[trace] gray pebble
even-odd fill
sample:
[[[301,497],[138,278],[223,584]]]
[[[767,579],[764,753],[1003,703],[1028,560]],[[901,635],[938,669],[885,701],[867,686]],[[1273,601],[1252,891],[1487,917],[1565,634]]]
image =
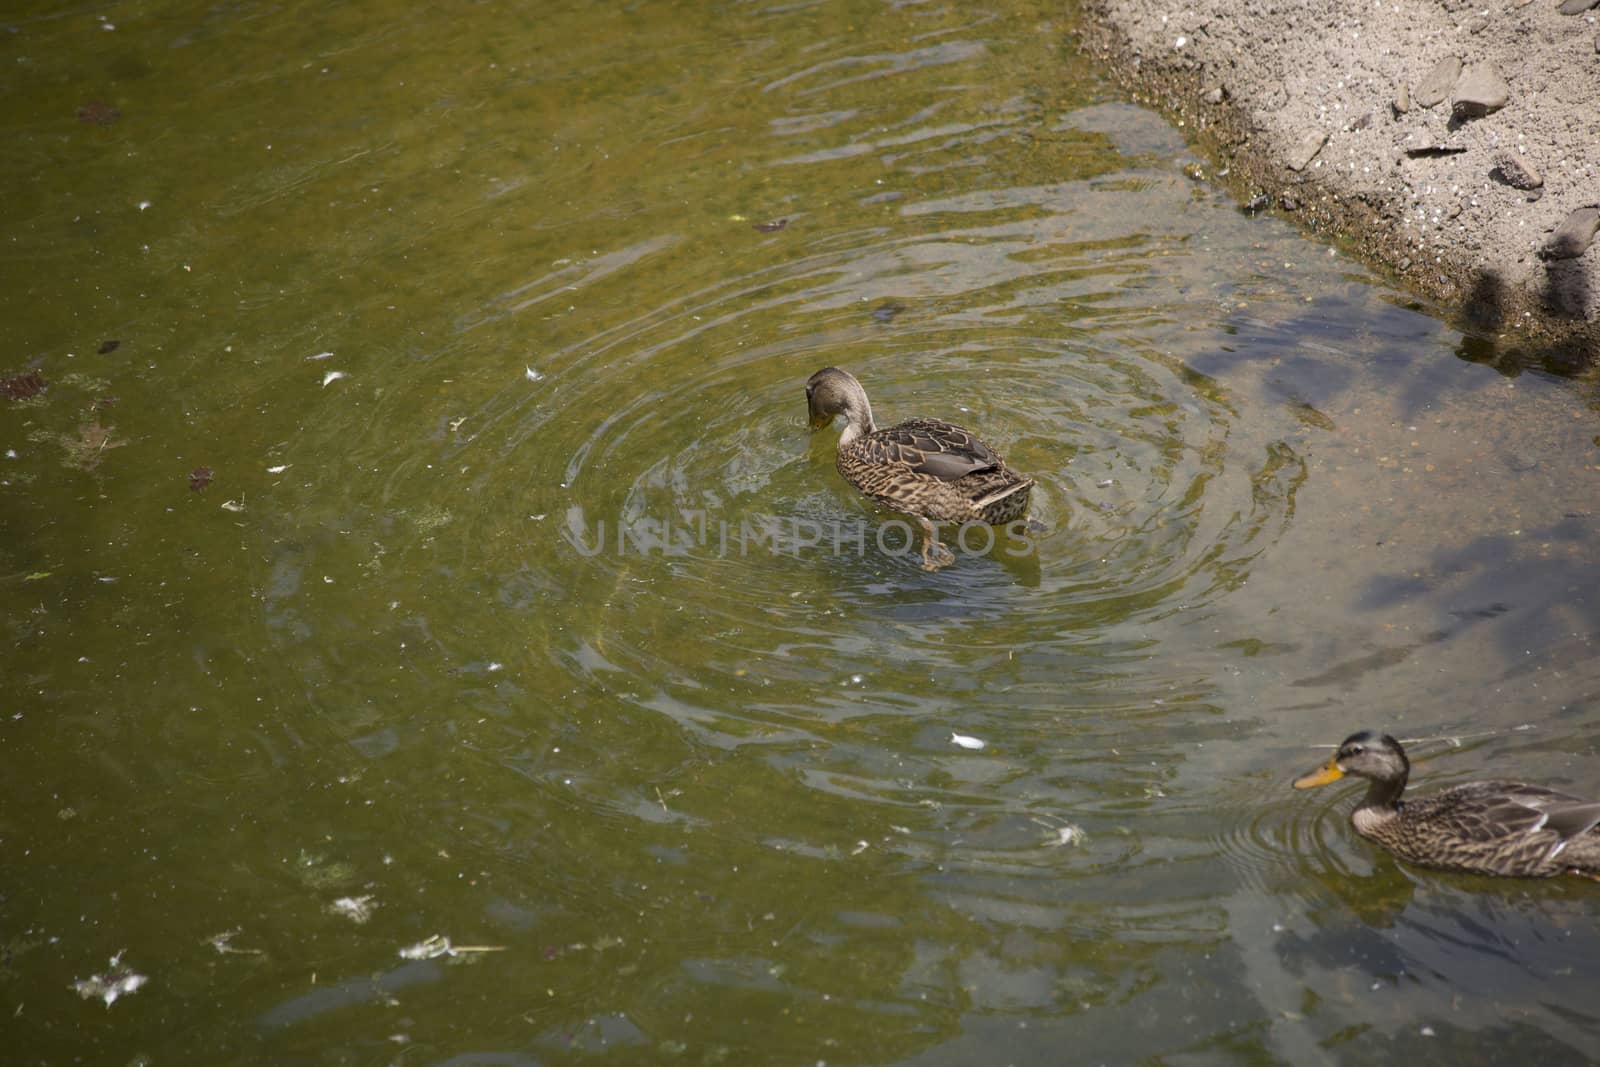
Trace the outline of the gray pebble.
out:
[[[1572,211],[1541,248],[1539,254],[1544,259],[1567,259],[1580,257],[1587,250],[1600,226],[1600,207],[1586,206]]]
[[[1411,95],[1408,85],[1400,84],[1392,106],[1395,113],[1401,115],[1408,113],[1411,108]],[[1600,48],[1600,40],[1597,40],[1597,48]]]
[[[1462,62],[1458,57],[1450,56],[1439,61],[1418,86],[1414,94],[1415,103],[1422,108],[1430,108],[1442,102],[1449,94],[1462,70]]]
[[[1320,151],[1328,139],[1328,133],[1321,131],[1309,131],[1302,135],[1297,144],[1290,150],[1287,165],[1291,170],[1302,171]]]
[[[1202,94],[1202,98],[1205,103],[1212,104],[1221,104],[1225,98],[1225,94],[1223,88],[1219,86],[1215,86],[1208,89]]]
[[[1511,187],[1523,190],[1530,190],[1538,188],[1543,185],[1543,178],[1533,164],[1512,150],[1503,150],[1494,156],[1494,168],[1490,174]]]
[[[1467,150],[1464,145],[1454,144],[1425,127],[1418,127],[1410,132],[1401,143],[1407,157],[1414,158],[1436,157],[1463,153]]]
[[[1508,99],[1510,89],[1493,67],[1486,63],[1480,63],[1467,67],[1456,84],[1453,96],[1452,115],[1458,119],[1480,117],[1504,107]]]
[[[1581,14],[1596,5],[1600,0],[1565,0],[1558,9],[1560,14],[1569,16]]]

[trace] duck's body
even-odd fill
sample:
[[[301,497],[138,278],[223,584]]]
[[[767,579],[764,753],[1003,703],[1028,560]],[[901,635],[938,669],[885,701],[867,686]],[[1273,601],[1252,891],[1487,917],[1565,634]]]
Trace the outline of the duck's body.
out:
[[[1365,730],[1346,739],[1330,762],[1295,781],[1296,789],[1319,786],[1351,774],[1371,781],[1367,794],[1350,817],[1355,830],[1403,860],[1421,866],[1498,876],[1549,877],[1571,872],[1600,877],[1600,804],[1536,785],[1500,780],[1465,783],[1414,801],[1401,800],[1411,766],[1399,742],[1389,736]]]
[[[850,373],[830,366],[813,374],[807,384],[808,409],[813,427],[825,426],[837,415],[847,422],[839,442],[836,465],[843,478],[869,497],[920,520],[925,534],[922,552],[925,568],[932,570],[953,561],[951,554],[938,542],[932,523],[983,523],[997,525],[1015,521],[1025,516],[1034,482],[1007,467],[1001,456],[969,430],[940,419],[914,418],[885,429],[877,429],[865,391]]]

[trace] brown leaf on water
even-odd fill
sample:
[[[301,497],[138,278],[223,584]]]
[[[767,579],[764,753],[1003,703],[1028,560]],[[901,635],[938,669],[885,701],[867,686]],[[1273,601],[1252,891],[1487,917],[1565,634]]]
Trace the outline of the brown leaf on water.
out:
[[[120,110],[114,106],[103,101],[96,100],[88,102],[77,109],[77,119],[83,123],[103,126],[112,124],[119,120],[121,116]]]
[[[203,491],[213,480],[213,472],[211,468],[202,465],[191,472],[189,478],[189,486],[191,491]]]
[[[758,231],[764,233],[769,233],[783,230],[788,224],[788,218],[780,218],[764,222],[754,224],[753,228]]]
[[[0,379],[0,391],[10,399],[17,400],[27,399],[43,391],[47,383],[37,371],[27,373]]]
[[[127,442],[113,439],[112,435],[114,427],[104,426],[96,419],[80,426],[77,436],[62,435],[61,440],[67,451],[69,464],[84,470],[94,469],[107,449],[121,446]]]
[[[121,344],[120,340],[110,339],[103,342],[98,349],[98,354],[108,354],[115,351]]]

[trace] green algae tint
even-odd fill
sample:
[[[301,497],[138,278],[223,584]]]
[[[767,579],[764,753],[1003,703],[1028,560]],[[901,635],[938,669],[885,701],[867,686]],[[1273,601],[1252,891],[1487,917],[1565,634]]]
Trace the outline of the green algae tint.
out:
[[[4,29],[8,284],[0,288],[0,379],[38,374],[44,388],[0,397],[0,927],[0,1018],[22,1062],[803,1063],[1320,1062],[1348,1057],[1582,1059],[1600,1043],[1593,886],[1488,882],[1405,870],[1353,837],[1349,791],[1298,797],[1287,784],[1361,725],[1416,739],[1416,788],[1495,774],[1600,792],[1593,388],[1495,360],[1354,266],[1185,176],[1181,133],[1118,97],[1070,48],[1070,24],[1055,4],[634,5],[630,6],[158,6],[12,14]],[[802,383],[830,363],[860,376],[882,421],[932,414],[971,426],[1039,482],[1025,539],[954,541],[958,563],[935,575],[831,468],[836,432],[807,432]]]

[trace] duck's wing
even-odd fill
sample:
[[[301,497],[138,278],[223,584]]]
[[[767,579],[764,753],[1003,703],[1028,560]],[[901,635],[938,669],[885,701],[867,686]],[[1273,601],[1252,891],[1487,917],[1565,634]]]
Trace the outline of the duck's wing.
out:
[[[1548,818],[1544,828],[1554,831],[1564,840],[1574,838],[1591,831],[1600,825],[1600,803],[1590,802],[1573,803],[1569,802],[1551,806],[1547,811]]]
[[[881,464],[904,464],[914,473],[933,477],[945,482],[953,482],[974,473],[1005,466],[1001,457],[969,430],[942,420],[925,418],[909,420],[874,433],[863,440],[860,446],[869,462]]]
[[[1591,802],[1540,786],[1506,781],[1474,782],[1449,790],[1428,800],[1440,802],[1439,815],[1448,818],[1459,835],[1473,840],[1484,841],[1548,830],[1564,840],[1586,832],[1600,823],[1600,803]]]

